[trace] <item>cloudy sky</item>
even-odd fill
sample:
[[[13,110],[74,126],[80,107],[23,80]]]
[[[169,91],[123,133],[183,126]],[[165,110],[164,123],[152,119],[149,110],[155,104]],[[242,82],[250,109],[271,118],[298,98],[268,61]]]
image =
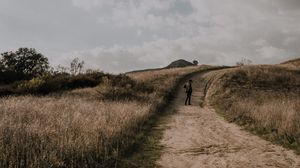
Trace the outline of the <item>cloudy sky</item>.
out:
[[[243,58],[251,59],[255,63],[278,63],[282,61],[300,56],[300,0],[25,0],[0,0],[0,52],[14,50],[20,47],[30,47],[35,48],[49,58],[52,65],[68,65],[71,59],[78,57],[86,61],[86,67],[93,68],[115,73],[138,69],[161,67],[176,59],[182,58],[190,61],[197,59],[202,64],[213,64],[230,65]]]

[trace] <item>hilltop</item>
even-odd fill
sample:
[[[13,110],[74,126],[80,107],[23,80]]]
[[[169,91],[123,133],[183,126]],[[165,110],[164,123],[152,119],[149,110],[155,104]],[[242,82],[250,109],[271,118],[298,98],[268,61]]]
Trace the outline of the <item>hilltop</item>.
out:
[[[154,68],[139,70],[137,70],[126,72],[126,74],[135,73],[146,72],[151,71],[149,72],[153,71],[157,71],[166,69],[177,68],[182,68],[191,66],[195,66],[196,65],[183,59],[179,59],[179,60],[174,61],[169,64],[168,66],[160,68]]]
[[[194,64],[183,59],[178,59],[180,60],[177,60],[171,63],[166,67],[164,67],[168,69],[171,68],[177,68],[181,67],[194,66]]]

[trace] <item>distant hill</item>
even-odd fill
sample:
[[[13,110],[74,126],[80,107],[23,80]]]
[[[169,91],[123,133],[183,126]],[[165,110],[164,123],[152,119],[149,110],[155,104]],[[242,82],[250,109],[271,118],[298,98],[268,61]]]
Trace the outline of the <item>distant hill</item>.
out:
[[[280,64],[287,65],[292,65],[298,67],[300,67],[300,58],[298,58],[296,59],[290,60],[282,63]]]
[[[185,60],[181,59],[177,60],[173,62],[166,67],[164,67],[168,69],[169,68],[177,68],[181,67],[194,66],[194,64]]]
[[[171,63],[167,66],[163,68],[154,68],[141,70],[137,70],[126,72],[126,74],[131,73],[144,72],[158,70],[169,69],[174,68],[178,68],[190,66],[194,66],[194,64],[183,59],[178,59],[180,60],[177,60]]]

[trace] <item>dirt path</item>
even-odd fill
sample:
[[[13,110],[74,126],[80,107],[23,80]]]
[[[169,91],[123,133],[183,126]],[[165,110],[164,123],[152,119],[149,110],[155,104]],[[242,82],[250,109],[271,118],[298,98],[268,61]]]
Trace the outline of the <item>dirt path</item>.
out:
[[[194,91],[193,95],[192,106],[184,106],[184,95],[183,91],[177,95],[174,102],[173,110],[177,111],[167,119],[167,122],[161,123],[160,127],[165,127],[166,129],[160,143],[166,147],[163,149],[161,158],[157,162],[157,164],[163,167],[194,168],[203,168],[201,167],[215,168],[219,167],[221,168],[230,167],[242,168],[261,167],[278,167],[283,168],[300,167],[300,156],[298,156],[292,152],[262,139],[243,130],[238,126],[234,124],[226,122],[225,120],[208,107],[200,108],[199,103],[203,95],[203,83],[200,79],[202,75],[194,76]]]

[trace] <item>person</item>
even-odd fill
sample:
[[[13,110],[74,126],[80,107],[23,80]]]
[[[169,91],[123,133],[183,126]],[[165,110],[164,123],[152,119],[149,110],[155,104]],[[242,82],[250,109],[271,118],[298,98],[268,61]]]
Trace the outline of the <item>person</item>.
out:
[[[192,82],[194,81],[190,80],[189,80],[187,84],[184,85],[185,91],[187,95],[186,97],[185,104],[186,106],[187,104],[188,102],[188,105],[191,105],[191,98],[193,90],[192,87]]]

